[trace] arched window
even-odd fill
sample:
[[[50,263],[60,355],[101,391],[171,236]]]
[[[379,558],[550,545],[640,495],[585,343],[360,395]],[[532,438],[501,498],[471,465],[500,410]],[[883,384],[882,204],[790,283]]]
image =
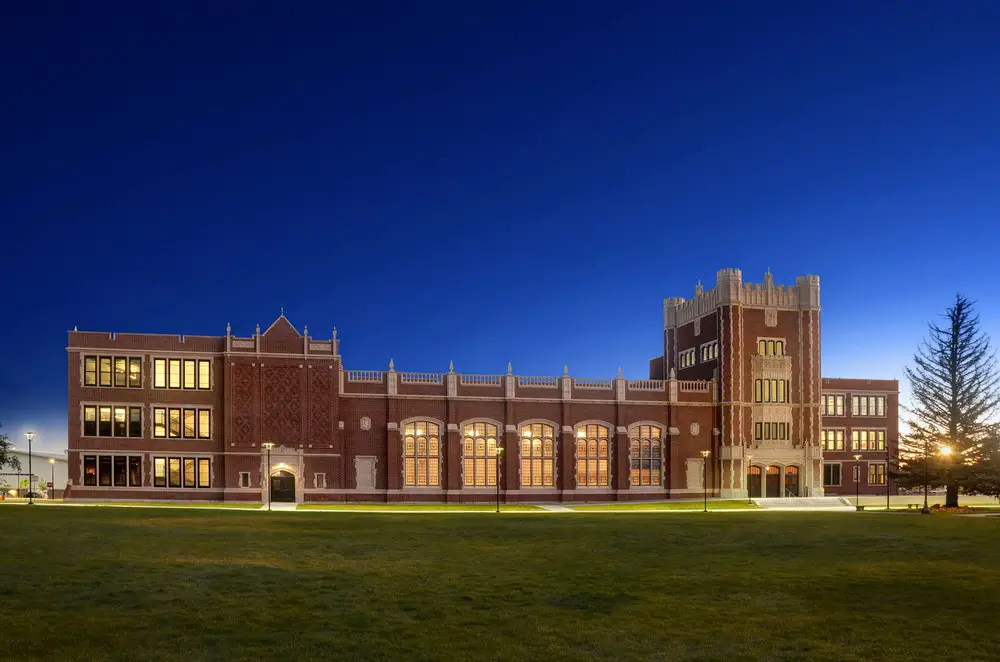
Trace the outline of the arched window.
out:
[[[463,450],[464,486],[468,487],[487,486],[497,486],[497,426],[487,422],[466,423],[463,432]]]
[[[439,427],[437,423],[425,421],[415,421],[406,424],[404,430],[404,443],[403,447],[404,461],[404,486],[411,487],[434,487],[439,486],[439,466],[440,462],[439,451]]]
[[[609,485],[609,427],[598,424],[588,424],[577,427],[577,487],[605,487]]]
[[[632,487],[658,487],[662,485],[662,430],[658,426],[648,425],[638,425],[631,428],[630,433],[630,483]]]
[[[521,429],[521,487],[552,487],[556,484],[554,480],[555,468],[555,443],[553,426],[545,423],[533,423],[523,425]]]

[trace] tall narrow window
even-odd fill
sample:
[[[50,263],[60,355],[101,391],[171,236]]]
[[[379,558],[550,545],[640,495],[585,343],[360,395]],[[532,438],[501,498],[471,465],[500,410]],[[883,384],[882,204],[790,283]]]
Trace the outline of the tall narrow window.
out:
[[[84,471],[83,482],[84,486],[97,486],[97,460],[96,456],[84,456]]]
[[[160,458],[154,458],[154,474],[153,483],[154,487],[166,487],[167,483],[166,472],[166,458],[158,457]]]
[[[207,360],[198,360],[198,389],[211,389],[210,372],[211,362]]]
[[[127,411],[126,407],[114,407],[114,436],[119,437],[128,437],[127,416]]]
[[[128,460],[127,456],[114,456],[113,460],[114,468],[114,487],[127,487],[128,483],[127,479],[128,475]]]
[[[205,458],[198,459],[198,486],[202,488],[206,488],[210,487],[210,468],[209,459]]]
[[[779,356],[779,357],[784,355],[784,342],[779,340],[775,342],[775,356]]]
[[[632,487],[660,487],[662,483],[662,452],[661,431],[659,427],[648,425],[642,425],[631,428],[630,449],[630,483]]]
[[[766,351],[766,341],[760,340],[758,343],[758,354],[761,356],[765,356],[767,352]]]
[[[154,359],[154,388],[167,388],[167,363],[166,359]]]
[[[184,423],[183,434],[184,438],[196,438],[196,410],[192,409],[183,409],[183,419]]]
[[[178,359],[169,359],[169,388],[181,388],[181,361]]]
[[[198,434],[199,438],[204,438],[206,439],[211,437],[211,414],[210,410],[198,410]]]
[[[116,387],[127,387],[127,359],[123,358],[115,357],[114,362],[115,384]]]
[[[609,485],[609,427],[601,425],[589,424],[578,428],[577,433],[577,487],[605,487]]]
[[[477,487],[495,486],[497,478],[496,468],[497,462],[497,426],[486,422],[478,422],[465,425],[463,432],[463,486],[468,487]]]
[[[99,408],[99,421],[98,432],[99,436],[112,436],[112,408],[103,406]]]
[[[424,421],[406,423],[404,431],[404,485],[414,487],[435,487],[439,485],[439,428],[437,424]]]
[[[196,389],[196,360],[184,360],[184,380],[183,387],[186,389]]]
[[[171,438],[177,438],[181,437],[181,409],[169,409],[169,421],[168,436]]]
[[[885,464],[877,463],[868,463],[869,474],[868,481],[869,485],[885,485]]]
[[[129,486],[134,487],[142,487],[142,458],[139,456],[131,456],[128,458],[129,464]]]
[[[169,487],[182,487],[181,478],[181,458],[168,458],[169,478]]]
[[[785,390],[786,382],[785,380],[777,380],[777,401],[782,403],[786,401],[786,394]]]
[[[824,485],[829,485],[836,486],[841,484],[841,465],[838,463],[824,463]]]
[[[183,486],[186,488],[192,488],[197,487],[197,466],[196,459],[192,458],[183,458],[184,468]]]
[[[84,386],[97,386],[97,357],[93,356],[88,356],[84,358]]]
[[[98,456],[98,485],[104,487],[108,487],[112,486],[112,456]]]
[[[555,461],[555,444],[553,426],[542,423],[535,423],[522,426],[521,431],[521,487],[549,487],[554,486]]]
[[[166,408],[153,408],[153,437],[160,438],[166,437]]]
[[[755,402],[763,402],[763,397],[762,380],[757,378],[755,381]]]
[[[142,370],[142,358],[129,358],[129,387],[137,388],[142,386],[141,374]]]
[[[97,436],[97,408],[94,406],[85,406],[83,409],[83,436]]]
[[[99,361],[100,367],[100,386],[104,387],[108,387],[112,386],[112,359],[108,357],[100,357]]]
[[[142,437],[142,409],[139,407],[129,407],[129,429],[128,433],[130,437]]]

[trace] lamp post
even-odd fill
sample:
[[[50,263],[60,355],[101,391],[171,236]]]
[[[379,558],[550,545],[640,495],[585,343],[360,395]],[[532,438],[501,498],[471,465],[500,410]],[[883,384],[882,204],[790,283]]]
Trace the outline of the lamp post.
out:
[[[52,491],[47,493],[49,493],[49,498],[50,500],[54,498],[53,494],[55,489],[54,474],[55,459],[50,458],[49,463],[50,463],[51,475],[50,482],[52,487],[48,489]]]
[[[274,443],[269,441],[262,443],[262,447],[266,449],[267,455],[266,468],[267,484],[266,482],[267,500],[267,508],[269,512],[271,509],[271,502],[270,493],[271,485],[270,474],[271,464],[270,457],[271,451],[274,447]]]
[[[886,511],[890,511],[890,470],[889,472],[891,457],[890,452],[887,446],[886,451],[886,469],[885,473],[886,489]]]
[[[748,496],[748,505],[752,505],[752,501],[750,479],[750,472],[752,468],[753,453],[746,456],[747,462],[746,477]]]
[[[707,512],[707,494],[708,490],[707,483],[707,466],[708,458],[710,455],[710,450],[702,450],[701,454],[703,458],[704,476],[703,475],[704,498],[704,503],[703,512]]]
[[[32,431],[29,431],[25,433],[28,443],[29,459],[29,470],[28,487],[29,505],[33,505],[32,490],[31,484],[32,480],[32,443],[36,433]]]
[[[856,497],[856,510],[860,510],[860,481],[861,477],[860,464],[861,454],[854,454],[853,456],[856,462],[855,469]]]
[[[500,513],[500,460],[504,449],[498,445],[495,449],[496,473],[495,471],[496,493],[496,512]]]

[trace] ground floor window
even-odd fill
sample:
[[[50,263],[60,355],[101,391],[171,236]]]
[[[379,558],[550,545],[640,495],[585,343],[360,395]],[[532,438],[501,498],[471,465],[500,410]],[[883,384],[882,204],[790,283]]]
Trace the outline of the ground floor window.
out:
[[[251,487],[250,480],[250,472],[240,472],[239,477],[239,487],[246,488]]]
[[[83,460],[83,486],[120,487],[142,487],[142,456],[111,455],[84,455]]]
[[[315,482],[316,488],[321,489],[326,489],[326,473],[315,473]]]
[[[582,425],[577,431],[577,487],[605,487],[609,485],[609,430],[607,426],[595,424]]]
[[[841,483],[841,463],[824,463],[824,485],[835,486],[839,486]]]
[[[632,429],[633,436],[630,440],[630,483],[632,487],[658,487],[662,485],[662,452],[661,431],[659,427],[648,425],[640,425]]]
[[[497,426],[486,422],[477,422],[465,425],[463,433],[463,484],[467,487],[478,487],[497,486],[497,439],[498,431]]]
[[[549,487],[554,486],[555,463],[555,454],[554,429],[551,425],[540,423],[522,425],[521,432],[521,487]]]
[[[404,487],[438,487],[440,483],[439,474],[440,457],[439,442],[439,425],[428,421],[416,421],[405,424],[403,444],[403,468]]]
[[[153,461],[153,487],[192,488],[209,488],[211,481],[211,463],[209,458],[173,457],[155,457]]]
[[[882,463],[869,463],[868,468],[869,472],[868,481],[868,485],[884,485],[886,481],[886,472],[885,474],[886,465]]]

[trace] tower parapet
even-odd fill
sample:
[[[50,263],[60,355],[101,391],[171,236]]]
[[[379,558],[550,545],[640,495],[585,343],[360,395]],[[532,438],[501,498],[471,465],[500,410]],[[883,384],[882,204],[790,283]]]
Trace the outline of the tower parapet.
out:
[[[742,281],[742,273],[740,269],[736,268],[728,268],[717,271],[716,289],[718,292],[718,304],[736,303],[740,303],[740,292]]]
[[[796,282],[798,293],[798,299],[799,307],[804,308],[820,308],[820,284],[818,275],[806,274],[808,275],[797,277]]]
[[[678,323],[678,310],[685,301],[684,297],[672,297],[664,299],[664,328],[668,328],[676,326]]]

